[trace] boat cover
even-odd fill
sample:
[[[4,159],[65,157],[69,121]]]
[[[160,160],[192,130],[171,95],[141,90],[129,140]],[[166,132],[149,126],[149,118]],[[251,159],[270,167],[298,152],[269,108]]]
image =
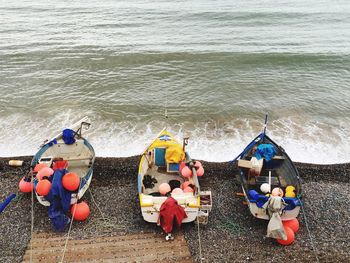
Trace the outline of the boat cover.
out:
[[[165,158],[166,162],[169,163],[178,163],[183,160],[184,160],[185,156],[185,154],[183,150],[181,145],[172,145],[166,149]]]
[[[50,202],[50,206],[48,210],[48,215],[51,220],[54,227],[57,231],[64,231],[65,226],[69,223],[69,218],[64,214],[69,211],[71,199],[71,192],[65,189],[62,184],[62,178],[68,171],[64,169],[62,170],[56,170],[53,175],[53,179],[51,188],[49,194],[45,198]]]
[[[171,197],[168,197],[163,203],[160,208],[159,221],[160,224],[162,228],[166,233],[170,233],[172,232],[174,223],[176,223],[178,229],[181,225],[184,218],[188,218],[183,207],[179,205],[175,199]]]
[[[280,196],[271,196],[268,201],[269,202],[266,202],[263,208],[266,209],[270,217],[270,220],[267,229],[267,237],[286,240],[287,238],[284,228],[282,223],[281,216],[283,210],[286,206],[287,205]]]
[[[266,158],[265,159],[268,163],[276,154],[277,153],[273,145],[271,144],[260,144],[257,148],[255,153],[255,157],[259,160],[262,158]]]

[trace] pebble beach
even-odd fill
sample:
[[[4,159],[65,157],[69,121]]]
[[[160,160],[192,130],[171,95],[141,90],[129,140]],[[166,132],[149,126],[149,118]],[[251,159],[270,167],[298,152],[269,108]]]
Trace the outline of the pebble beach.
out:
[[[182,229],[195,262],[201,262],[199,249],[198,234],[201,240],[202,262],[287,262],[317,262],[316,254],[320,262],[350,262],[350,211],[349,207],[350,171],[350,164],[319,165],[296,163],[302,179],[303,199],[305,210],[299,214],[300,229],[297,233],[295,242],[289,246],[281,246],[272,239],[265,238],[267,222],[253,218],[243,203],[243,198],[236,195],[242,189],[235,178],[236,168],[232,164],[202,162],[206,172],[200,180],[202,190],[211,190],[213,195],[213,208],[209,217],[209,223],[198,228],[195,223],[184,224]],[[142,218],[139,206],[137,187],[137,170],[140,156],[124,158],[97,158],[94,167],[94,176],[89,189],[82,198],[90,205],[91,215],[85,222],[73,222],[71,236],[78,238],[119,235],[131,233],[153,232],[162,233],[161,229],[154,224],[147,223]],[[19,157],[15,159],[24,160],[23,167],[11,167],[7,164],[10,158],[0,158],[0,203],[11,193],[17,193],[16,197],[0,215],[0,262],[21,262],[31,235],[31,195],[19,193],[18,182],[29,170],[30,157]],[[34,203],[34,232],[53,232],[47,213],[47,208],[39,204],[35,198]],[[308,233],[307,227],[309,228],[312,242]]]

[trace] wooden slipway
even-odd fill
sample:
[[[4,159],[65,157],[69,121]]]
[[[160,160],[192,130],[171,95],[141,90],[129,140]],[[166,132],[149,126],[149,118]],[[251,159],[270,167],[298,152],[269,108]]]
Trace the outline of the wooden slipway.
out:
[[[76,239],[70,238],[68,244],[64,259],[64,262],[153,262],[157,261],[178,262],[188,263],[193,261],[187,244],[182,233],[177,234],[174,241],[165,241],[164,235],[152,233],[141,233],[137,234],[133,234],[105,237],[95,237],[87,239]],[[53,233],[34,233],[32,241],[32,262],[39,262],[52,263],[61,262],[66,237],[52,234]],[[31,247],[29,243],[25,254],[23,258],[23,262],[30,262]]]

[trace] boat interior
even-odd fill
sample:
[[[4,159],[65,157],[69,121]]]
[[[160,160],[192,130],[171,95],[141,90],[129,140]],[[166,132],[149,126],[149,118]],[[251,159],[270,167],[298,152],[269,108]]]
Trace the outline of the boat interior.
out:
[[[269,178],[271,175],[271,189],[278,187],[284,191],[287,186],[291,185],[297,188],[298,184],[297,178],[294,170],[292,165],[290,161],[286,156],[279,148],[275,147],[277,151],[276,156],[275,154],[269,162],[264,158],[257,160],[254,154],[256,147],[254,147],[243,157],[243,159],[238,161],[238,165],[241,169],[242,173],[240,178],[243,180],[247,190],[254,190],[261,194],[263,194],[260,189],[260,186],[264,183],[269,183]]]
[[[141,193],[142,193],[154,196],[162,196],[159,192],[159,188],[160,184],[164,183],[168,183],[170,185],[171,189],[178,188],[186,181],[190,181],[194,186],[195,184],[192,178],[186,178],[181,175],[179,171],[180,163],[168,163],[165,158],[165,154],[166,148],[154,148],[154,149],[147,151],[144,155],[142,166],[143,174],[141,177]]]
[[[85,144],[83,139],[77,139],[76,142],[70,145],[65,144],[62,140],[58,140],[56,145],[55,144],[50,147],[44,152],[39,160],[39,163],[48,163],[49,167],[53,166],[55,161],[67,161],[67,169],[69,172],[73,172],[77,174],[81,178],[85,177],[88,171],[93,164],[94,154]]]

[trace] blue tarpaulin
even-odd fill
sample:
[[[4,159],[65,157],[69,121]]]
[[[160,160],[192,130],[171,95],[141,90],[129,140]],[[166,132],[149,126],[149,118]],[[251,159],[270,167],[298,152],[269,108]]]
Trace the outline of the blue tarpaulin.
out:
[[[69,211],[71,199],[71,192],[65,189],[62,184],[62,177],[69,171],[65,170],[56,170],[53,175],[52,185],[49,194],[45,198],[50,202],[50,206],[48,212],[49,218],[50,218],[55,229],[59,231],[63,231],[65,227],[69,222],[69,217],[64,214]]]
[[[257,148],[256,152],[255,153],[255,157],[259,160],[264,157],[267,162],[271,160],[276,154],[277,153],[273,145],[269,144],[260,144]]]

